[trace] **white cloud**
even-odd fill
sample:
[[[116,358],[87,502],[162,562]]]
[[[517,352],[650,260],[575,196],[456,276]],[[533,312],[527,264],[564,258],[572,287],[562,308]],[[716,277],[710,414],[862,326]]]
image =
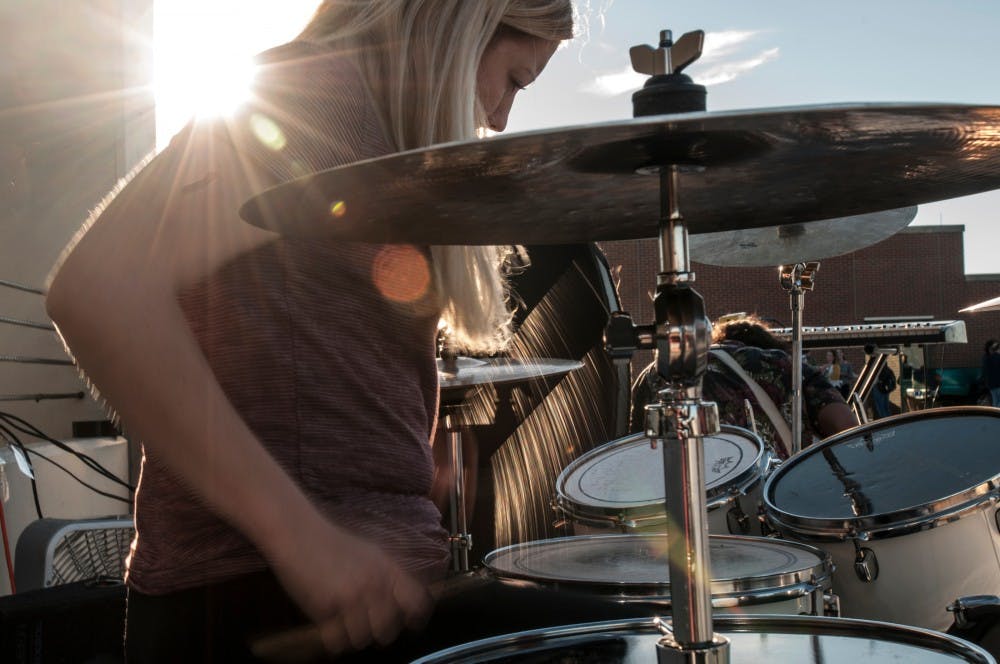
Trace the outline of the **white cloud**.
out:
[[[748,31],[728,30],[724,31],[706,33],[703,48],[703,53],[699,61],[703,62],[723,58],[729,55],[741,45],[755,37],[760,32],[754,31]]]
[[[738,29],[706,33],[702,57],[695,63],[698,72],[692,76],[700,84],[710,86],[728,82],[747,72],[775,59],[779,56],[779,48],[775,47],[750,55],[746,53],[749,42],[759,35],[760,31],[739,30]],[[582,87],[583,92],[600,96],[615,96],[638,89],[645,81],[646,77],[633,71],[630,66],[626,66],[622,71],[600,75]]]
[[[697,82],[706,86],[710,86],[728,82],[745,73],[777,58],[780,50],[776,47],[762,52],[753,57],[741,60],[727,61],[720,62],[702,71],[697,78]]]
[[[617,73],[598,76],[583,87],[583,92],[589,93],[601,96],[615,96],[629,91],[633,91],[641,87],[647,77],[632,70],[631,66],[627,66],[624,70]]]

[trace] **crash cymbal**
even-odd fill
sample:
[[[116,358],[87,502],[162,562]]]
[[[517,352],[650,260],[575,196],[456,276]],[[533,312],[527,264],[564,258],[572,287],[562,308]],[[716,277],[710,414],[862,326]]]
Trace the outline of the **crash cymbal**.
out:
[[[459,356],[451,367],[445,360],[438,359],[439,384],[442,392],[466,390],[471,387],[489,384],[496,385],[510,385],[559,376],[582,367],[582,362],[571,360],[544,358],[521,360],[506,358],[480,359]]]
[[[265,191],[244,204],[239,213],[251,223],[295,236],[343,238],[368,241],[461,244],[541,244],[641,238],[656,235],[660,206],[658,164],[683,164],[680,180],[679,206],[692,234],[748,229],[851,216],[976,193],[1000,187],[1000,107],[945,105],[840,105],[657,116],[583,126],[524,133],[405,152],[313,174]]]
[[[959,312],[967,312],[972,313],[979,312],[1000,311],[1000,296],[986,301],[981,302],[959,310]]]
[[[753,266],[776,266],[823,259],[848,253],[870,246],[891,236],[905,228],[915,217],[917,210],[916,206],[849,217],[770,227],[692,235],[689,240],[692,260],[707,264],[730,267]]]

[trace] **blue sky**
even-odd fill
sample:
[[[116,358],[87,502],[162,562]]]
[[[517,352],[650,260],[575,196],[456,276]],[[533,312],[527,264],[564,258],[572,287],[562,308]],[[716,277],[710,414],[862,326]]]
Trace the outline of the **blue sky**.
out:
[[[705,56],[687,70],[691,77],[707,86],[709,111],[850,102],[938,102],[1000,105],[1000,0],[840,0],[836,2],[811,2],[804,0],[705,0],[682,3],[663,0],[575,0],[586,21],[579,37],[556,53],[542,78],[520,95],[511,116],[508,132],[630,118],[630,94],[644,79],[628,74],[628,48],[639,43],[655,44],[661,28],[673,29],[675,36],[700,28],[707,32]],[[194,96],[203,104],[212,92],[224,91],[218,82],[234,80],[232,61],[237,52],[245,57],[294,36],[318,0],[160,0],[156,3],[158,115],[171,117],[162,123],[160,144],[182,125]],[[1000,191],[921,206],[914,223],[964,225],[967,273],[1000,273],[1000,260],[993,259],[1000,236]]]
[[[659,0],[592,0],[579,3],[590,29],[556,53],[540,80],[521,95],[512,113],[508,132],[627,118],[631,115],[630,94],[643,80],[628,75],[628,48],[639,43],[654,44],[660,28],[671,28],[676,36],[696,28],[707,31],[705,56],[686,71],[695,81],[707,85],[709,111],[842,102],[937,102],[1000,105],[1000,3],[995,0],[882,0],[825,2],[721,0],[682,3]],[[995,258],[1000,238],[1000,191],[920,206],[915,224],[964,224],[966,273],[1000,273],[1000,259]]]

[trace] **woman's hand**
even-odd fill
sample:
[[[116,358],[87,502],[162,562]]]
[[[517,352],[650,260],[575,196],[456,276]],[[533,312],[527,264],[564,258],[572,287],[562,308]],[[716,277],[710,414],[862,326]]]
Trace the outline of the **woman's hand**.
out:
[[[432,607],[431,598],[425,586],[401,568],[375,545],[324,520],[320,528],[299,530],[299,542],[281,547],[282,551],[271,562],[278,577],[291,596],[317,628],[319,637],[326,651],[332,654],[361,649],[373,644],[389,645],[404,628],[414,630],[424,625]]]

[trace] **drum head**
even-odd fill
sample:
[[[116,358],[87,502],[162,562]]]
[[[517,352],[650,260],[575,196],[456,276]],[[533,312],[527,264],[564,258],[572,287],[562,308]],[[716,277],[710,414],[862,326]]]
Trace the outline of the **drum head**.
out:
[[[1000,474],[1000,411],[987,408],[967,407],[941,409],[888,418],[846,431],[806,450],[784,463],[770,478],[764,490],[765,509],[776,522],[794,530],[802,529],[813,534],[834,534],[849,529],[873,531],[901,525],[919,524],[984,501]]]
[[[503,548],[488,555],[484,561],[486,566],[500,577],[528,579],[551,585],[598,586],[640,594],[654,590],[663,595],[669,595],[669,576],[666,535],[623,534],[619,535],[570,537],[523,543]],[[715,596],[761,588],[776,588],[826,579],[832,571],[828,556],[814,547],[774,539],[712,535],[710,539],[710,552],[713,581],[711,590]]]
[[[909,664],[955,664],[960,663],[990,664],[993,659],[979,647],[937,632],[872,621],[796,616],[714,616],[715,631],[730,640],[730,661],[734,664],[748,664],[762,662],[794,662],[798,664],[883,664],[887,662],[905,662]],[[416,660],[414,664],[467,664],[482,662],[498,662],[528,664],[557,661],[566,664],[601,662],[609,664],[657,663],[657,643],[664,635],[662,627],[652,619],[583,624],[535,630],[490,638],[454,647]]]
[[[653,449],[644,434],[634,434],[594,449],[574,461],[561,474],[557,483],[557,490],[564,501],[579,508],[580,513],[617,513],[624,509],[655,506],[662,510],[665,500],[663,454],[661,448]],[[727,494],[730,487],[737,486],[759,477],[764,450],[760,440],[750,432],[737,427],[723,426],[721,433],[704,437],[705,480],[708,497]]]

